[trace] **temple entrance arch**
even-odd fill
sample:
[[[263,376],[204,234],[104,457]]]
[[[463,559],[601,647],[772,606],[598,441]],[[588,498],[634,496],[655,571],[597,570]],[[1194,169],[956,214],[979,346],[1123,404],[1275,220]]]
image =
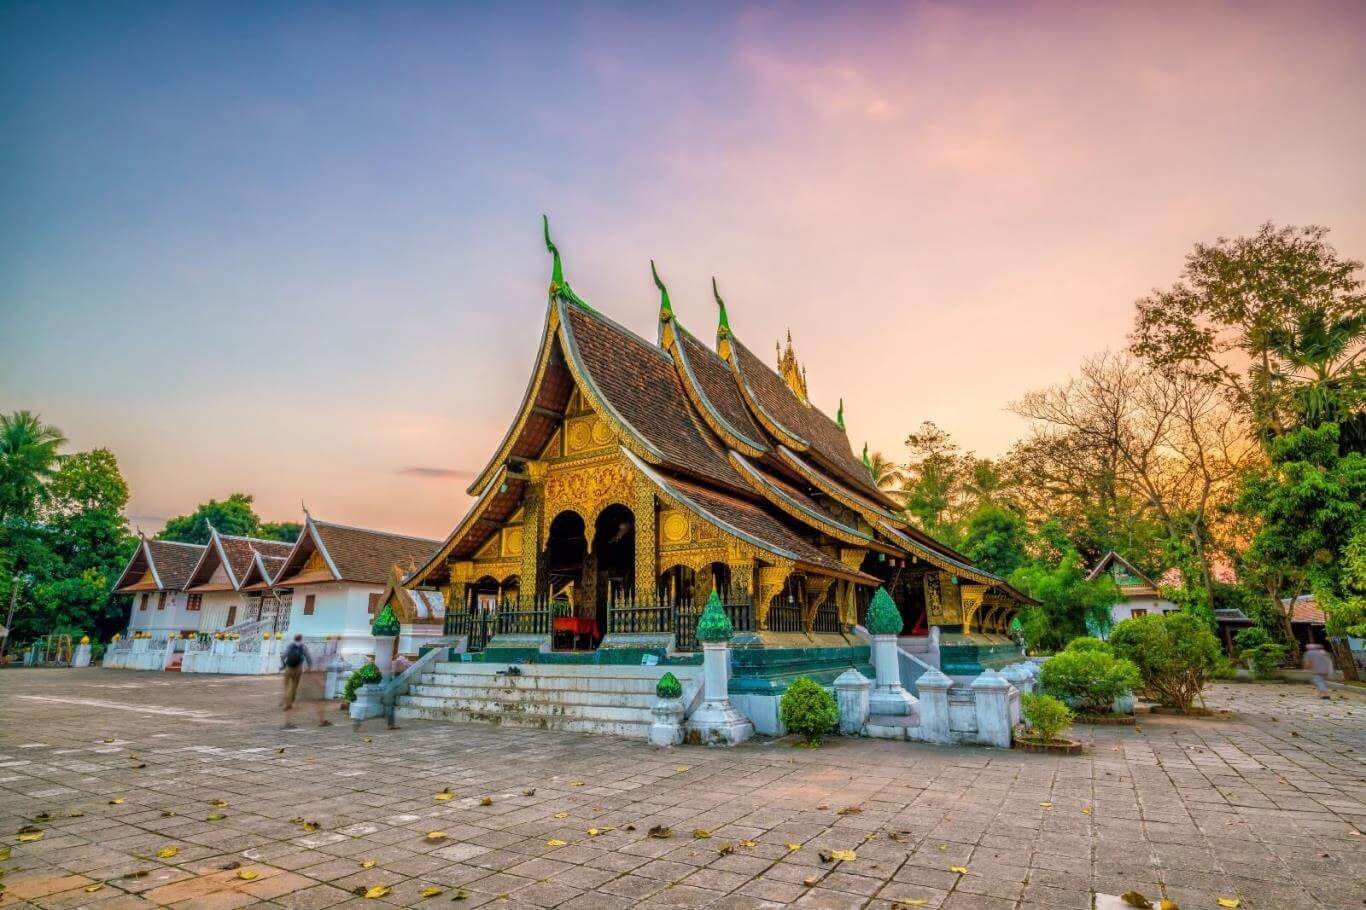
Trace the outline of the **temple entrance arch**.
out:
[[[675,564],[660,574],[658,581],[658,596],[660,605],[667,605],[689,607],[694,604],[698,593],[697,589],[698,581],[697,573],[693,569],[681,564]]]
[[[582,601],[583,572],[587,549],[584,518],[575,511],[565,510],[555,515],[548,528],[545,550],[546,576],[546,596],[552,602],[558,599],[566,600],[577,609]]]
[[[635,603],[635,518],[631,508],[615,502],[602,509],[597,516],[594,525],[592,551],[587,562],[592,569],[591,576],[585,571],[585,584],[591,578],[592,592],[585,590],[585,602],[591,604],[600,634],[607,629],[609,607],[626,606]]]

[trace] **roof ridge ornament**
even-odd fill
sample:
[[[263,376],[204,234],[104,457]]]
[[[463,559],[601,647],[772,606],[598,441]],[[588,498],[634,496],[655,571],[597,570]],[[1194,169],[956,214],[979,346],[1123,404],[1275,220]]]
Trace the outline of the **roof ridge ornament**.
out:
[[[719,293],[716,277],[712,277],[713,294],[719,310],[717,334],[718,338],[728,338],[732,335],[725,303]]]
[[[872,474],[872,464],[870,459],[868,442],[865,440],[862,453],[862,461],[869,471],[870,475]]]
[[[675,318],[668,292],[657,271],[655,263],[651,258],[650,263],[652,275],[656,287],[660,290],[661,296],[659,319],[661,323],[668,322]]]
[[[839,404],[836,416],[836,422],[840,429],[842,430],[846,429],[844,421],[844,405],[842,397],[839,400]]]
[[[804,368],[800,364],[794,352],[790,328],[787,331],[787,341],[785,349],[775,342],[778,372],[789,388],[802,404],[809,405],[808,387]]]
[[[549,299],[553,300],[557,298],[574,304],[587,311],[592,311],[591,307],[576,294],[568,285],[564,278],[560,252],[551,239],[548,224],[548,216],[543,214],[543,227],[546,246],[553,258],[552,277],[548,292]]]

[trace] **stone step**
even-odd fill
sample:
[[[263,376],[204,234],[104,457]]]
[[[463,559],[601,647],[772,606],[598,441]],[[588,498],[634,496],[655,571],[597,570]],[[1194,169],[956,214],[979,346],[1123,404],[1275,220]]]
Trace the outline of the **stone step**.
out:
[[[614,721],[566,716],[529,715],[524,713],[495,711],[471,712],[445,707],[431,707],[416,705],[404,705],[401,698],[395,712],[398,719],[415,718],[455,722],[488,723],[511,726],[619,736],[640,739],[647,739],[651,720],[637,721]]]
[[[566,692],[609,692],[627,695],[654,695],[658,681],[649,679],[637,679],[605,676],[597,679],[578,677],[554,677],[532,676],[509,677],[471,676],[459,674],[436,673],[422,673],[418,678],[419,684],[500,690]]]
[[[649,707],[630,705],[593,705],[554,703],[538,701],[509,699],[494,699],[477,696],[439,696],[418,693],[400,696],[397,704],[410,707],[443,708],[470,713],[492,713],[550,717],[574,717],[589,720],[644,722],[652,717]]]
[[[908,738],[908,730],[919,725],[918,717],[914,715],[871,715],[865,725],[864,730],[865,735],[874,738],[878,738],[904,740]]]
[[[461,685],[447,683],[439,679],[429,681],[424,678],[410,687],[409,694],[435,697],[483,699],[497,701],[525,701],[552,704],[592,706],[629,706],[647,710],[652,707],[657,699],[654,693],[622,693],[595,691],[509,688]]]

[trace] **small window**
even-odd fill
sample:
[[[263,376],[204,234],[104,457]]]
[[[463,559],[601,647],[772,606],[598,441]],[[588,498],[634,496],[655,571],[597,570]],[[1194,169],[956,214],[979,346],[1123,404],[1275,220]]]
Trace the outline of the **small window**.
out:
[[[226,623],[225,625],[230,627],[235,623],[237,608],[235,605],[229,607]]]
[[[370,593],[368,599],[367,614],[373,618],[377,613],[381,593]]]
[[[144,592],[141,596],[139,606],[139,611],[142,612],[147,610],[150,594]]]
[[[193,594],[188,594],[186,606],[187,611],[192,611],[196,612],[201,610],[202,604],[202,594],[195,593]]]
[[[303,614],[309,616],[314,615],[315,607],[316,595],[310,594],[306,596],[303,612]]]
[[[166,592],[159,592],[157,607],[157,611],[162,611],[165,609],[166,597]]]
[[[1148,612],[1148,610],[1144,608],[1135,608],[1131,610],[1131,617],[1135,618],[1139,617],[1146,616]]]

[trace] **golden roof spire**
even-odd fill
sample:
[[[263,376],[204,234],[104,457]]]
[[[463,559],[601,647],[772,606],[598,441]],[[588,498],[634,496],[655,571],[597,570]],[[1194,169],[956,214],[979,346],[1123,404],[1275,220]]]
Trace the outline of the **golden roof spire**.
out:
[[[799,363],[793,349],[790,327],[787,332],[787,342],[785,350],[780,348],[777,361],[779,373],[792,391],[803,404],[808,403],[808,394],[805,370]],[[779,347],[775,344],[775,350]]]

